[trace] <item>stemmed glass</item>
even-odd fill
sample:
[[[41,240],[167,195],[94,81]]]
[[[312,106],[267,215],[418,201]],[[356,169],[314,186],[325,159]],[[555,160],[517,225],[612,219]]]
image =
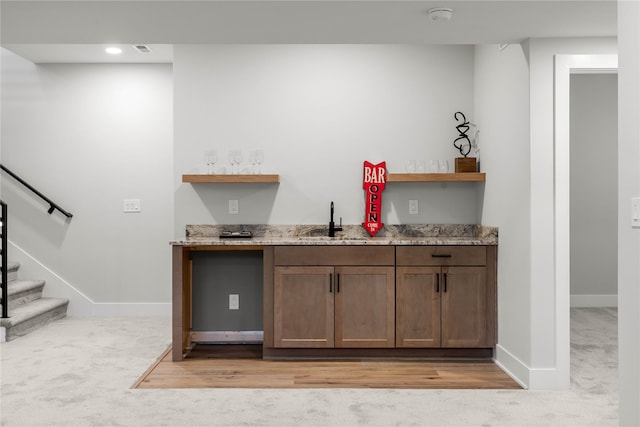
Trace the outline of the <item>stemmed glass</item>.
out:
[[[264,153],[262,149],[257,149],[259,150],[255,150],[255,160],[257,164],[257,170],[255,173],[259,174],[261,173],[261,169],[260,165],[263,163],[264,159]]]
[[[229,150],[229,155],[228,153],[229,158],[230,168],[230,173],[233,174],[237,173],[236,170],[237,169],[233,166],[236,164],[236,157],[235,152],[238,150]]]
[[[215,150],[209,150],[205,152],[205,162],[206,166],[207,174],[214,174],[215,172],[215,162],[216,164],[218,158],[217,155],[217,151]]]
[[[251,150],[250,152],[249,150],[249,156],[248,160],[251,165],[251,172],[252,174],[256,174],[256,152],[255,150]]]
[[[237,166],[236,167],[236,174],[239,174],[240,172],[240,166],[243,160],[243,155],[241,150],[234,150],[234,161]]]

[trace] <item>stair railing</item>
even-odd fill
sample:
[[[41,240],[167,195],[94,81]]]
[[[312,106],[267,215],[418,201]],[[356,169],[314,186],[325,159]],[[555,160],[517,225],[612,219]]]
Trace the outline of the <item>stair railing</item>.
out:
[[[40,192],[36,189],[3,165],[0,163],[0,168],[16,180],[48,203],[50,207],[47,212],[50,214],[52,214],[54,210],[58,210],[60,212],[68,218],[72,218],[73,216],[72,214],[62,208]]]
[[[7,234],[7,204],[0,200],[1,212],[0,225],[1,223],[1,260],[2,264],[1,269],[1,287],[2,309],[1,318],[8,318],[8,264],[7,241],[8,243]]]

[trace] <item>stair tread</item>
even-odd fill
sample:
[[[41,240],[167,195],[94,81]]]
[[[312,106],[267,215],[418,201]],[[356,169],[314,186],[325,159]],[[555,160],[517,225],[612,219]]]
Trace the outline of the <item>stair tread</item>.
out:
[[[16,280],[8,283],[8,295],[11,296],[16,294],[22,292],[43,287],[45,284],[45,280]]]
[[[9,327],[19,324],[49,311],[68,304],[70,300],[62,298],[42,298],[10,310],[9,315],[10,317],[6,319],[0,319],[0,326]]]
[[[16,262],[8,262],[8,271],[11,271],[18,270],[20,266],[20,263]]]

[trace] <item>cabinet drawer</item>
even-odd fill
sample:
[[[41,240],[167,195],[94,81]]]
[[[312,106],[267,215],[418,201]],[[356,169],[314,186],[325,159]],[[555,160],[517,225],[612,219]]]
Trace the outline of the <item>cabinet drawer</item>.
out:
[[[291,266],[300,265],[331,266],[351,265],[362,266],[370,265],[393,266],[395,262],[395,251],[393,246],[278,246],[274,248],[274,265],[287,265]]]
[[[435,266],[450,265],[473,266],[482,266],[486,265],[486,246],[396,246],[397,265],[406,266]]]

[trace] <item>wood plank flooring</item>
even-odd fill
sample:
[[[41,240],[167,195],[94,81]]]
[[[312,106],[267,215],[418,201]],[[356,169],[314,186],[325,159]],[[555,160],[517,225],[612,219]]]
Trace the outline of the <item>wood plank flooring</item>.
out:
[[[268,361],[262,360],[261,346],[241,345],[197,345],[183,362],[172,362],[169,349],[148,369],[132,387],[144,389],[183,388],[388,388],[411,389],[519,389],[522,388],[491,361],[466,360],[456,361],[359,359],[355,360],[288,360]]]

